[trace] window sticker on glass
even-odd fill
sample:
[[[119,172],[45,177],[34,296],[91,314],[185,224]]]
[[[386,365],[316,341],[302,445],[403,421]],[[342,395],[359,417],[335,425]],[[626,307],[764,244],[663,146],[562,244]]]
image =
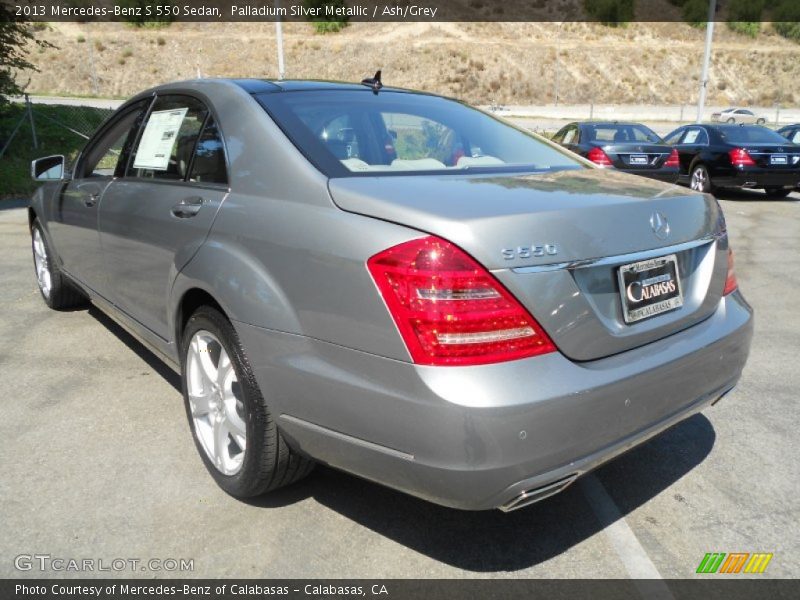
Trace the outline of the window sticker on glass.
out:
[[[794,134],[792,141],[794,143],[800,143],[800,130],[797,130]]]
[[[178,132],[189,108],[171,109],[151,113],[141,139],[133,167],[136,168],[156,170],[160,171],[167,170],[172,149],[177,139]]]
[[[700,130],[691,130],[687,132],[686,137],[683,142],[685,144],[691,144],[695,143],[699,135]]]

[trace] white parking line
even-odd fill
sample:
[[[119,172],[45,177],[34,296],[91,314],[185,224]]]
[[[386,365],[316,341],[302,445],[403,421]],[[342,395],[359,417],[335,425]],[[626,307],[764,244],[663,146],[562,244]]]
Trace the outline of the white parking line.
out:
[[[673,596],[653,562],[628,525],[618,508],[597,477],[590,473],[580,480],[582,491],[601,525],[603,530],[631,579],[653,580],[637,585],[643,597],[648,599],[655,598],[661,600],[674,600]]]

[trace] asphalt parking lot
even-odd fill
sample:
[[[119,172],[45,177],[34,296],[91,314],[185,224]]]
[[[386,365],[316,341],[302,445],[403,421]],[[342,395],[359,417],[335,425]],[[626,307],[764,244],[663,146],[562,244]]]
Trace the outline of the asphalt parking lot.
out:
[[[800,281],[800,193],[780,201],[767,201],[759,191],[721,194],[735,253],[739,284],[756,311],[756,332],[750,361],[738,388],[720,403],[607,465],[559,495],[515,513],[471,513],[442,508],[320,466],[306,481],[250,504],[234,500],[218,489],[206,472],[191,441],[176,375],[96,309],[59,313],[49,310],[39,296],[32,267],[25,212],[18,202],[0,202],[0,262],[2,269],[0,332],[0,379],[4,395],[0,434],[3,477],[0,489],[0,577],[92,575],[15,569],[15,556],[38,553],[64,558],[194,559],[194,572],[124,572],[134,576],[383,578],[440,577],[691,577],[706,552],[773,552],[774,556],[763,577],[800,577],[800,445],[798,441],[800,372],[800,316],[797,299]]]

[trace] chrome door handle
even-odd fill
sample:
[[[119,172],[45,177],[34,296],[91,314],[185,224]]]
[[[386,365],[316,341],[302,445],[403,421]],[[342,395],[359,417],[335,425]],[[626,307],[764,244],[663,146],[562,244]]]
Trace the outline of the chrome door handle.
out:
[[[91,193],[93,194],[89,194],[84,200],[84,203],[86,207],[94,207],[96,204],[99,197],[99,193]]]
[[[195,216],[206,203],[205,198],[197,196],[183,199],[182,201],[171,208],[171,213],[178,218],[189,218]]]

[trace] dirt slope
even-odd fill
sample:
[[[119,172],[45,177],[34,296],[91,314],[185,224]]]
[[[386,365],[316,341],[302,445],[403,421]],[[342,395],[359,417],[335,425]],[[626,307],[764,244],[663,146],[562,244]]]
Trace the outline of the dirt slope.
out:
[[[688,103],[695,102],[705,33],[682,23],[636,23],[617,29],[587,23],[390,23],[384,24],[354,23],[338,34],[316,34],[308,23],[284,23],[286,77],[358,80],[382,67],[386,83],[459,96],[473,103],[552,104],[557,86],[561,103]],[[275,25],[271,23],[178,23],[162,29],[136,29],[121,23],[53,23],[39,34],[59,48],[31,53],[41,72],[30,75],[30,91],[37,93],[122,96],[164,81],[205,76],[277,77]],[[725,24],[717,24],[708,103],[798,106],[800,102],[800,46],[775,35],[767,24],[756,40],[729,31]]]

